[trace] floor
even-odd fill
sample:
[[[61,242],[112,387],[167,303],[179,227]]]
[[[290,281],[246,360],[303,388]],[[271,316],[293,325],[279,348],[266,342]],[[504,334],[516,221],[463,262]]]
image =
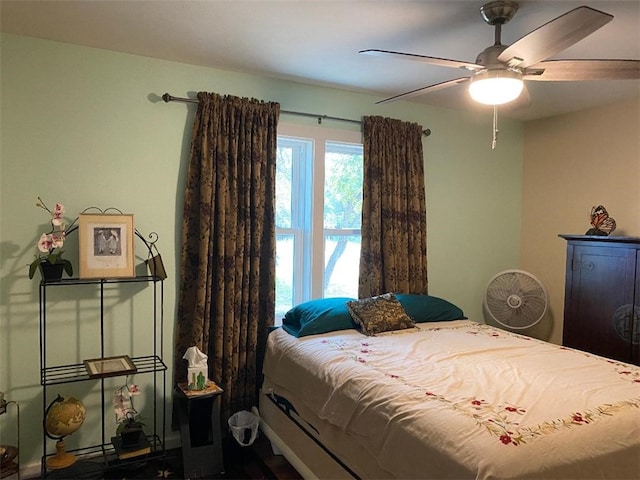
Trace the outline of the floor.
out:
[[[226,479],[236,478],[255,479],[288,480],[302,480],[303,477],[291,466],[282,455],[273,455],[269,441],[261,433],[251,447],[250,454],[247,455],[242,447],[240,459],[235,459],[227,451],[225,461],[232,470],[235,463],[239,468],[236,472],[230,471],[225,474]]]

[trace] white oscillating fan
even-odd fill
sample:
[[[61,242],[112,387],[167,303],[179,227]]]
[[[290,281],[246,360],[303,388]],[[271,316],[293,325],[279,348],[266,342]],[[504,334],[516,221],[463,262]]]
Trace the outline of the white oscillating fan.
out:
[[[534,275],[526,271],[513,269],[500,272],[490,280],[486,289],[484,300],[484,306],[491,317],[499,324],[511,329],[524,329],[536,325],[544,316],[548,308],[548,295],[545,287]]]

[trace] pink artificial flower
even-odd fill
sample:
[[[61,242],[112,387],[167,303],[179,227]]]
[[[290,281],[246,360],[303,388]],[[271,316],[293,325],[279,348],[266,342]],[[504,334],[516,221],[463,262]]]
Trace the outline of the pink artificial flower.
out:
[[[51,248],[53,248],[53,244],[52,237],[50,234],[42,234],[38,242],[38,247],[39,251],[44,253],[48,253]]]
[[[52,222],[51,220],[52,225],[57,226],[63,226],[62,221],[62,214],[63,214],[65,210],[63,205],[59,203],[56,203],[53,214],[52,215]]]
[[[65,233],[66,232],[63,231],[59,232],[53,232],[51,235],[51,244],[53,248],[62,248],[64,243],[65,237]]]

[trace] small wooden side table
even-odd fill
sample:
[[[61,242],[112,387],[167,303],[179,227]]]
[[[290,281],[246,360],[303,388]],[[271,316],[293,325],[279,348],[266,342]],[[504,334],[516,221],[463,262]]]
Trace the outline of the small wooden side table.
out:
[[[213,475],[224,473],[220,420],[220,403],[223,390],[214,382],[207,380],[205,389],[200,391],[188,391],[186,384],[178,384],[174,390],[181,437],[184,479],[209,478]]]

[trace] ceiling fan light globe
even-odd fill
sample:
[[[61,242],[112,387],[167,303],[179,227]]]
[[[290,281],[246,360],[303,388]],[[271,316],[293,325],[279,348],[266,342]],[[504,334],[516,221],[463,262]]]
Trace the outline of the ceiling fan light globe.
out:
[[[479,73],[472,77],[468,90],[471,97],[477,102],[488,105],[501,105],[512,101],[518,98],[523,89],[522,75],[517,72],[506,70],[502,70],[492,71],[488,70]]]

